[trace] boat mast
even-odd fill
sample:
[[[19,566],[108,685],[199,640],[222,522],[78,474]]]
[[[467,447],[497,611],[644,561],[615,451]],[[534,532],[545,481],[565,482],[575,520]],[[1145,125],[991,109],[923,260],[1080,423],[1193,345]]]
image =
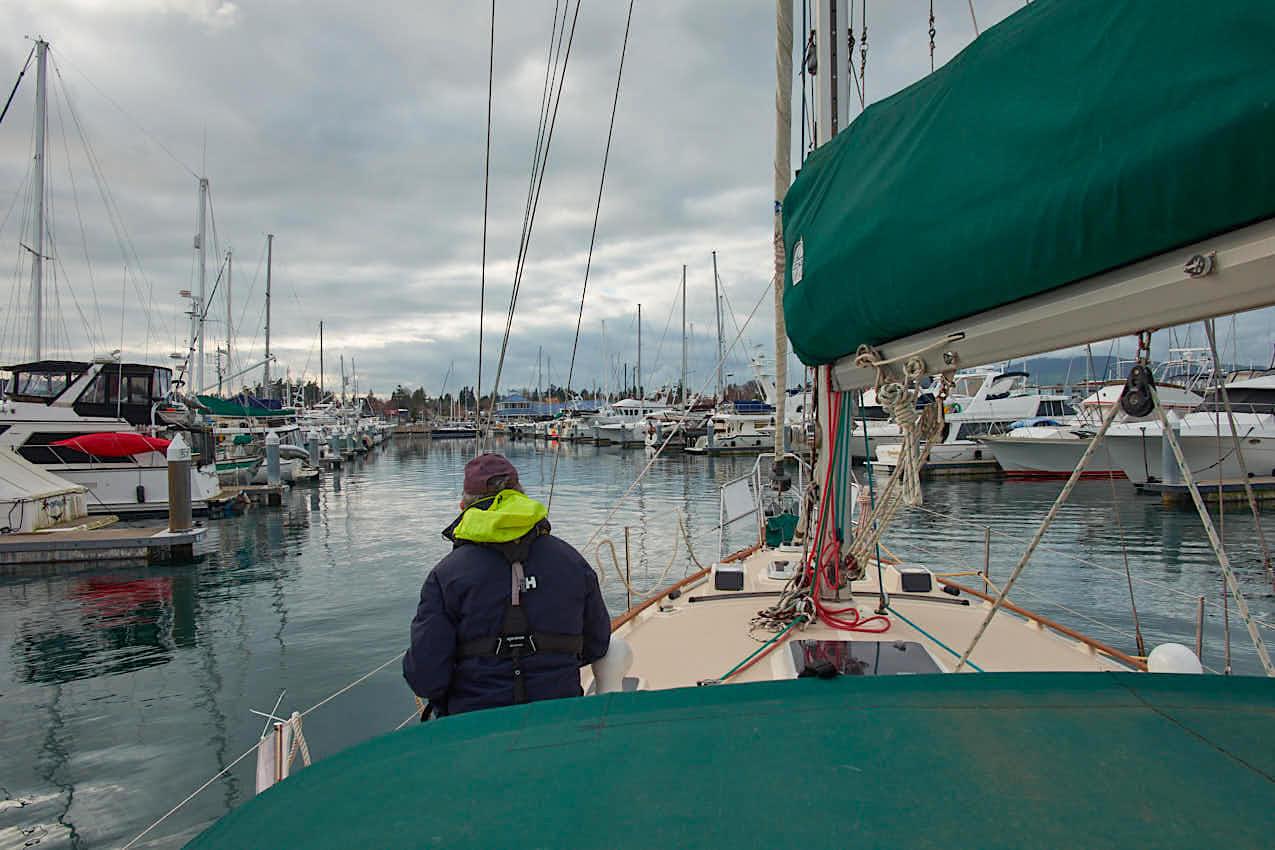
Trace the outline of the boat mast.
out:
[[[228,249],[226,257],[227,266],[226,279],[226,370],[227,376],[233,371],[231,355],[233,330],[232,311],[232,291],[231,287],[232,269],[232,251]]]
[[[198,236],[196,245],[199,257],[199,284],[198,295],[194,308],[194,319],[193,323],[196,343],[195,386],[201,390],[205,386],[205,375],[204,306],[206,302],[206,220],[207,198],[209,185],[207,177],[200,177],[199,182]]]
[[[268,399],[272,398],[270,360],[271,360],[270,345],[272,269],[272,254],[273,234],[267,234],[267,275],[265,295],[265,356],[263,384],[264,395]]]
[[[776,0],[777,43],[776,48],[776,121],[774,175],[774,219],[773,244],[774,248],[775,374],[775,389],[774,472],[777,479],[782,475],[785,447],[785,413],[787,370],[787,351],[783,304],[785,257],[782,221],[782,201],[788,189],[791,168],[792,54],[793,45],[792,0]]]
[[[645,398],[642,390],[641,371],[641,304],[637,304],[637,361],[635,379],[637,394],[640,401]]]
[[[815,126],[814,143],[816,147],[826,144],[848,122],[852,83],[851,58],[848,51],[839,49],[846,44],[843,34],[849,21],[848,0],[815,0],[814,12],[816,72],[815,76]],[[828,415],[820,413],[823,405],[814,402],[827,389],[819,383],[821,369],[815,371],[816,387],[810,398],[815,408],[814,418],[820,446],[832,446],[834,442]],[[816,477],[821,488],[829,488],[827,464],[815,463]],[[845,516],[849,516],[851,487],[845,486],[843,495]],[[831,381],[830,370],[825,373]]]
[[[719,402],[724,401],[723,366],[722,362],[724,358],[721,315],[720,296],[719,292],[716,254],[715,249],[712,253],[715,301],[715,309],[717,332],[717,351],[718,355],[717,374],[717,397]]]
[[[605,320],[602,320],[602,350],[603,372],[603,379],[604,401],[610,403],[609,392],[609,374],[607,362]]]
[[[341,406],[344,411],[346,404],[346,377],[343,353],[340,357],[341,385]]]
[[[48,43],[42,40],[36,40],[37,53],[35,150],[33,178],[34,220],[33,246],[30,250],[33,256],[31,279],[32,323],[32,359],[36,361],[42,359],[42,277],[44,221],[45,134],[47,119],[46,65]]]
[[[324,322],[321,320],[319,324],[319,345],[320,363],[319,402],[323,401],[324,387]]]
[[[681,381],[679,389],[682,405],[686,406],[687,397],[686,393],[687,379],[687,350],[686,327],[686,266],[685,263],[682,267],[682,345]]]

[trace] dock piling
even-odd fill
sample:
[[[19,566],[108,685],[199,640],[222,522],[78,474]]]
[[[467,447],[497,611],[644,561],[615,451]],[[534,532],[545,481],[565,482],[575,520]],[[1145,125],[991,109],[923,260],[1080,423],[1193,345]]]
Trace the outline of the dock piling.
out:
[[[269,431],[265,441],[265,447],[267,474],[267,483],[272,487],[278,487],[281,483],[280,444],[280,439],[276,431]]]

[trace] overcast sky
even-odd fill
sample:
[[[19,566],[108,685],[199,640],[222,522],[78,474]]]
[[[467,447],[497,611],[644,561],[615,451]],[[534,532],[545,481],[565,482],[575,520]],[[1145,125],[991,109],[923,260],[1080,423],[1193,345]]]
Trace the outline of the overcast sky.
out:
[[[454,361],[448,389],[474,383],[477,352],[489,18],[488,3],[169,0],[5,0],[0,15],[0,83],[6,95],[38,33],[51,43],[48,157],[54,258],[46,307],[55,317],[46,354],[84,357],[122,347],[126,358],[158,361],[186,348],[188,322],[178,290],[198,288],[193,247],[199,173],[209,178],[217,233],[209,235],[209,291],[227,250],[233,249],[234,368],[262,359],[266,233],[274,233],[272,344],[280,370],[318,378],[318,323],[325,321],[327,386],[335,388],[340,354],[357,363],[361,389],[387,394],[399,383],[437,393]],[[741,323],[770,280],[774,114],[774,5],[760,0],[637,0],[634,13],[573,385],[617,384],[622,365],[637,362],[636,310],[642,304],[644,384],[674,381],[680,368],[680,310],[673,311],[683,264],[687,265],[692,387],[708,379],[714,357],[711,253]],[[593,1],[581,5],[501,387],[534,386],[542,348],[545,380],[566,381],[627,3]],[[555,5],[553,0],[497,0],[484,385],[491,386],[513,278]],[[34,74],[32,67],[0,129],[0,239],[8,296],[0,305],[0,353],[10,362],[26,358],[29,220]],[[869,2],[868,97],[875,101],[929,71],[928,3]],[[936,0],[937,60],[942,64],[974,37],[966,0]],[[1265,363],[1270,357],[1270,315],[1240,317],[1238,341],[1222,326],[1223,346]],[[225,345],[225,304],[219,288],[209,312],[207,381],[214,380],[212,344]],[[767,296],[744,338],[770,351],[772,313]],[[976,2],[980,26],[990,26],[1021,3]],[[727,369],[748,378],[741,357]]]

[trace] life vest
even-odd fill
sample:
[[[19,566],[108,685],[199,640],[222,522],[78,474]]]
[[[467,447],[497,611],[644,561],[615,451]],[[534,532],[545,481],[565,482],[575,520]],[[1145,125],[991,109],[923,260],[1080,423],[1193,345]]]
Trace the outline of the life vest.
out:
[[[539,653],[562,653],[579,657],[583,649],[583,635],[536,631],[530,623],[520,601],[520,593],[527,588],[521,560],[511,563],[511,594],[506,606],[499,634],[463,642],[457,647],[455,655],[457,661],[481,656],[512,660],[514,683],[514,705],[527,702],[526,686],[521,664],[523,658]]]

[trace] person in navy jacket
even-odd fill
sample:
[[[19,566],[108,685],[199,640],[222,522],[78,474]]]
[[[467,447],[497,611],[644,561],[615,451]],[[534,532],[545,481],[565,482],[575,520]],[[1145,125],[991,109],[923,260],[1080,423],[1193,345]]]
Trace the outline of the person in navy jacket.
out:
[[[423,719],[524,702],[582,695],[578,668],[607,654],[611,622],[594,569],[571,545],[551,534],[546,507],[522,493],[515,467],[501,454],[483,454],[466,464],[460,515],[442,533],[455,547],[427,576],[411,628],[411,642],[403,662],[403,675],[414,692],[429,703]]]

